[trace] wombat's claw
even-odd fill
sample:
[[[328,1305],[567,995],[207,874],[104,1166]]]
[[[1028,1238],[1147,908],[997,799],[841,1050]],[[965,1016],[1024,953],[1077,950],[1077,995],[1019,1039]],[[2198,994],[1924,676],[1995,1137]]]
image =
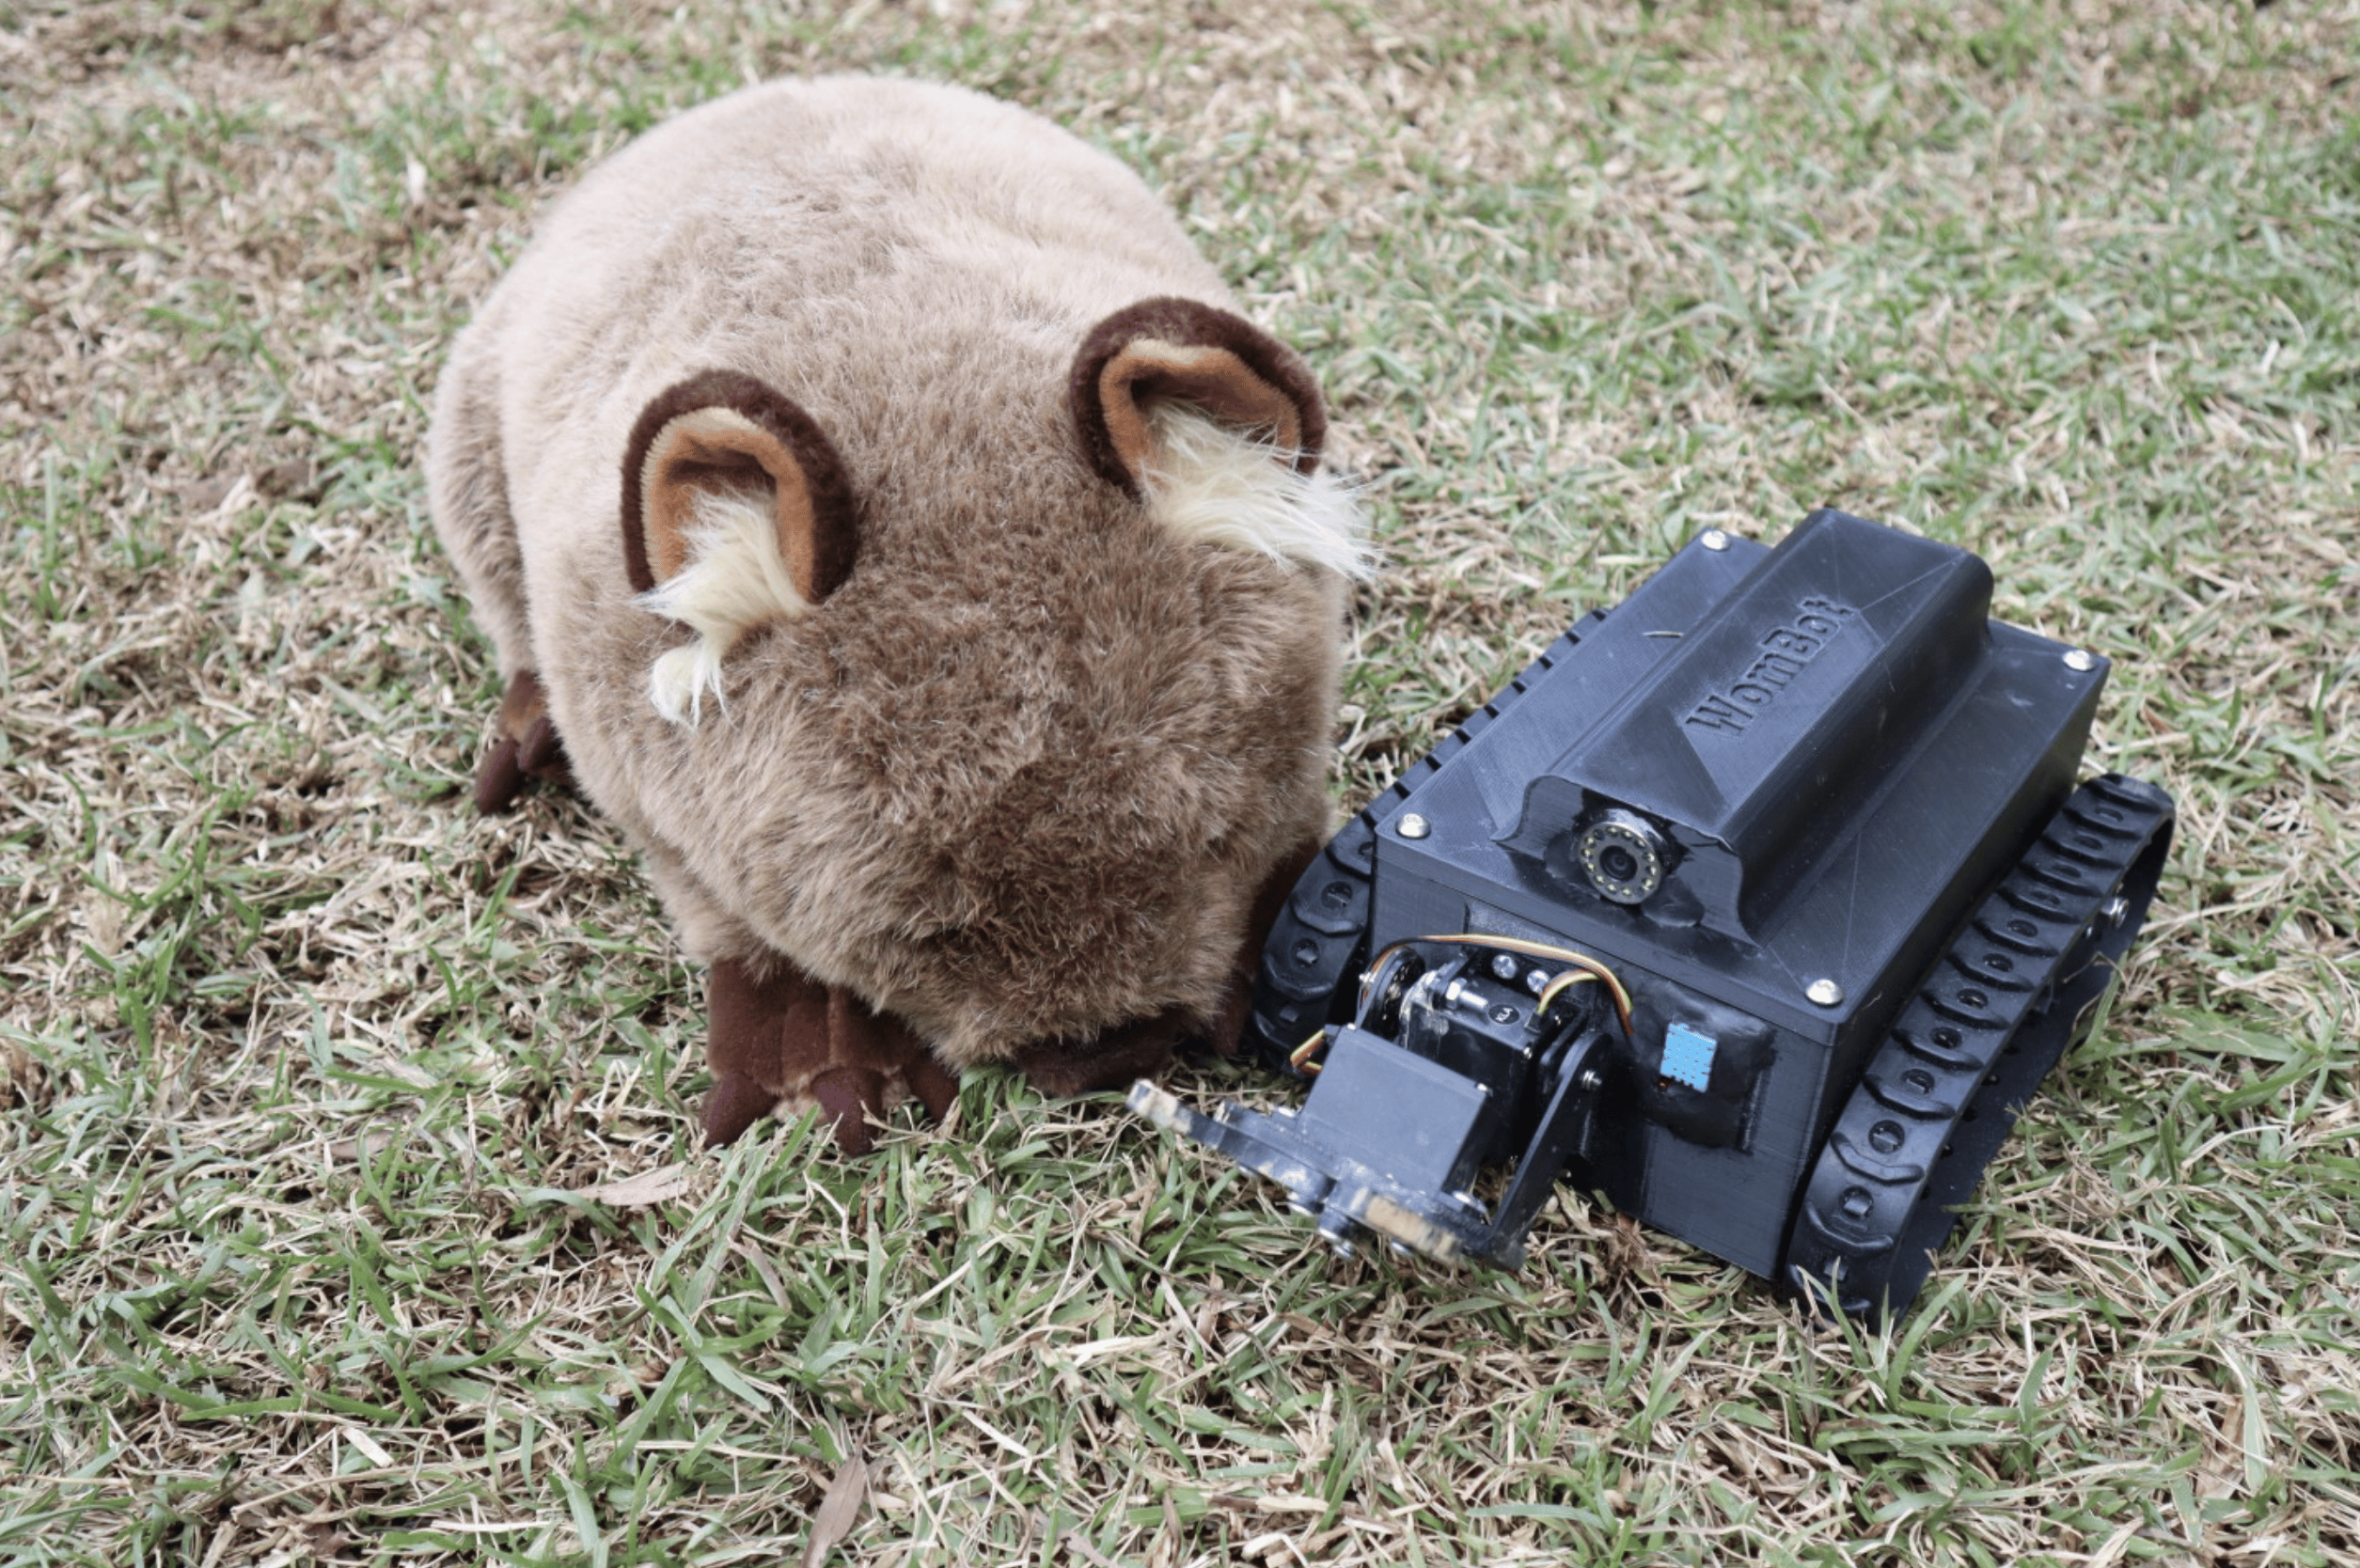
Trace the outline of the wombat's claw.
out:
[[[923,1105],[930,1120],[939,1121],[948,1116],[958,1096],[958,1080],[927,1051],[921,1051],[913,1062],[904,1062],[903,1073],[907,1089]]]
[[[570,789],[574,780],[562,743],[546,710],[545,697],[533,670],[519,671],[508,683],[495,725],[495,738],[479,763],[474,781],[474,800],[480,814],[491,814],[507,809],[532,779]]]
[[[774,1110],[780,1096],[763,1089],[751,1078],[739,1074],[726,1074],[716,1077],[702,1106],[702,1129],[708,1145],[720,1148],[733,1141],[748,1128]]]
[[[824,1072],[813,1080],[810,1092],[825,1118],[829,1121],[837,1146],[847,1155],[865,1155],[873,1150],[873,1134],[869,1122],[873,1114],[880,1118],[888,1103],[884,1078],[873,1070],[860,1067],[840,1067]]]
[[[511,739],[500,738],[491,744],[478,764],[473,784],[474,803],[480,815],[490,815],[505,810],[524,789],[527,779],[516,760],[516,745]]]

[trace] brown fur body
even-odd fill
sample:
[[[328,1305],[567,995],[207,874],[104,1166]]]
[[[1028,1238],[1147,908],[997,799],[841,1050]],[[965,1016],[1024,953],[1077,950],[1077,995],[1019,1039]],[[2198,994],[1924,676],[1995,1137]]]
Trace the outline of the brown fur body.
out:
[[[1233,305],[1163,206],[1122,165],[1026,113],[951,87],[831,79],[755,88],[693,111],[616,154],[561,204],[456,345],[438,394],[427,463],[434,515],[508,677],[536,671],[577,787],[637,844],[692,957],[763,978],[787,965],[905,1023],[952,1069],[1087,1043],[1148,1019],[1217,1027],[1259,887],[1328,819],[1323,786],[1335,696],[1343,582],[1335,572],[1188,541],[1157,525],[1068,406],[1078,353],[1096,323],[1145,299]],[[824,604],[746,635],[726,655],[720,702],[691,726],[666,719],[648,698],[649,667],[686,632],[635,601],[621,516],[625,447],[644,409],[684,378],[717,368],[778,388],[833,443],[857,523],[857,557]]]

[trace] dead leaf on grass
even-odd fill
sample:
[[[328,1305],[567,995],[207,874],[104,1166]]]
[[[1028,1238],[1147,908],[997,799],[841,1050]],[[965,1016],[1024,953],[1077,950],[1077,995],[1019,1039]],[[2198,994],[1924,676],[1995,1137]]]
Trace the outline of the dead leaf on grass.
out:
[[[0,1107],[20,1104],[31,1105],[39,1098],[45,1076],[40,1065],[24,1047],[13,1042],[0,1041]]]
[[[167,485],[185,506],[197,512],[214,512],[244,493],[244,498],[275,500],[312,498],[321,490],[319,466],[310,457],[300,457],[254,470],[239,469],[192,478]]]
[[[649,1207],[674,1200],[685,1194],[690,1184],[684,1161],[645,1171],[623,1179],[570,1189],[574,1196],[614,1208]]]
[[[378,1131],[366,1134],[359,1137],[334,1140],[328,1147],[328,1156],[331,1162],[340,1164],[366,1158],[373,1158],[399,1140],[403,1134],[392,1131]]]
[[[184,482],[178,489],[179,497],[192,510],[202,512],[211,511],[222,505],[244,478],[243,473],[212,476]]]
[[[848,1535],[857,1519],[867,1495],[867,1472],[864,1461],[857,1454],[849,1455],[832,1482],[813,1517],[811,1535],[802,1560],[803,1568],[820,1568],[836,1545]]]
[[[307,497],[317,490],[318,472],[316,464],[309,458],[298,458],[272,465],[255,476],[256,488],[268,497],[282,499]]]

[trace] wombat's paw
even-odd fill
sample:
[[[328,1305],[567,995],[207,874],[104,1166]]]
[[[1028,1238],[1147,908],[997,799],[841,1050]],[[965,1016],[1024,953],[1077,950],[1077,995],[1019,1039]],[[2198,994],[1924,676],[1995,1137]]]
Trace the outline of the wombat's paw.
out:
[[[495,738],[480,760],[475,776],[474,799],[480,814],[492,814],[508,808],[530,779],[570,789],[574,780],[564,748],[546,709],[546,699],[534,671],[525,670],[511,678],[495,722]]]
[[[915,1097],[935,1121],[946,1116],[956,1098],[956,1081],[898,1017],[875,1011],[842,987],[824,987],[781,959],[762,980],[734,960],[716,963],[709,982],[710,1030],[707,1057],[716,1077],[701,1118],[709,1144],[728,1144],[766,1114],[817,1106],[829,1123],[837,1146],[848,1154],[865,1154],[873,1148],[873,1128],[895,1105]]]

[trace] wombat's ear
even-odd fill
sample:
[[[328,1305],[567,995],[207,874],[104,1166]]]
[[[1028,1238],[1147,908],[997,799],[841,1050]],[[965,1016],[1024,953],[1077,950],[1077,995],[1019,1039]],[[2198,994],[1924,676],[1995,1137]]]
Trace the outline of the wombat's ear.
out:
[[[697,535],[716,515],[716,503],[742,513],[748,502],[767,517],[779,556],[801,604],[782,606],[792,614],[820,603],[850,574],[858,548],[856,501],[838,454],[825,433],[797,404],[750,375],[716,370],[700,373],[656,396],[640,415],[628,441],[622,474],[622,541],[630,584],[643,594],[690,567]]]
[[[1232,313],[1190,300],[1166,297],[1145,300],[1110,315],[1087,335],[1069,376],[1069,400],[1091,464],[1102,477],[1140,498],[1146,494],[1145,475],[1156,468],[1162,454],[1154,413],[1158,403],[1189,403],[1215,422],[1268,446],[1305,477],[1315,471],[1326,431],[1325,407],[1310,371],[1292,350]]]

